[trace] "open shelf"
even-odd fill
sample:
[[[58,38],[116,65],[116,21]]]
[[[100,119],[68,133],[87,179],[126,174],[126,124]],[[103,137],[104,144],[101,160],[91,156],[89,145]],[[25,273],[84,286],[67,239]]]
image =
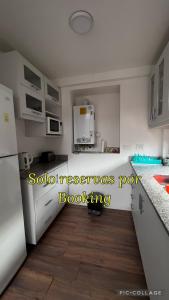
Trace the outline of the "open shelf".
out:
[[[61,103],[56,101],[57,100],[50,98],[52,99],[45,99],[45,102],[53,105],[60,106],[61,106]]]
[[[47,110],[45,112],[47,117],[48,116],[49,116],[59,119],[59,116],[56,114]]]
[[[73,153],[95,153],[116,154],[120,153],[120,84],[114,84],[116,85],[104,86],[92,87],[73,90],[71,93],[72,107],[78,106],[91,105],[94,107],[95,113],[94,129],[95,139],[94,144],[74,144],[74,136],[73,134],[72,149]],[[80,127],[78,124],[78,134],[80,130],[81,134],[80,139],[83,135],[83,125],[81,129],[79,129]],[[73,131],[75,126],[77,126],[76,121],[74,124],[74,116],[72,117],[73,123]],[[88,133],[87,136],[91,136]],[[72,109],[73,113],[75,111]]]

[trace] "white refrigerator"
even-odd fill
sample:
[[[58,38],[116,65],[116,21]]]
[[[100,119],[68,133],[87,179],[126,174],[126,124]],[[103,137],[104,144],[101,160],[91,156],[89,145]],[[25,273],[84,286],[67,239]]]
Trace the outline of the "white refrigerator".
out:
[[[13,95],[11,90],[0,84],[0,295],[8,284],[23,262],[26,257],[26,249],[25,234],[23,214],[20,181],[17,150],[16,131],[15,123],[13,101]]]

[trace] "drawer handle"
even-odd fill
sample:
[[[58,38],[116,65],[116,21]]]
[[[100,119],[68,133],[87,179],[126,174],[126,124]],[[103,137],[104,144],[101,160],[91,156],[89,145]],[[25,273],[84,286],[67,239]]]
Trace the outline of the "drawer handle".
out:
[[[45,225],[46,223],[47,225],[52,218],[52,216],[51,216],[45,221]]]
[[[30,84],[32,88],[33,88],[37,91],[41,90],[39,89],[42,89],[37,86],[33,84]]]
[[[48,206],[53,200],[54,199],[50,199],[46,204],[45,202],[45,206]]]

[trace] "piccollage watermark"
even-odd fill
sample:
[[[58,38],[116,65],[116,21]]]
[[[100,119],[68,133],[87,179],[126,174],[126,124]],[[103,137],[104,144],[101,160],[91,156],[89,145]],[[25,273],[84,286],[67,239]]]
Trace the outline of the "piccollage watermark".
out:
[[[41,176],[37,176],[36,173],[30,173],[28,177],[28,180],[29,184],[34,185],[36,184],[41,185],[47,185],[62,184],[73,185],[71,184],[78,185],[87,185],[91,184],[98,185],[98,184],[103,185],[113,185],[117,182],[116,181],[114,176],[57,176],[52,176],[47,173],[45,173]],[[76,204],[84,203],[88,203],[88,196],[87,194],[84,190],[81,195],[79,194],[70,195],[64,192],[59,192],[58,195],[59,203],[78,203]],[[139,180],[141,180],[142,176],[138,176],[130,175],[132,176],[127,176],[119,175],[117,184],[120,190],[121,189],[126,185],[137,184],[138,184]],[[96,197],[92,197],[92,193],[90,193],[90,203],[103,203],[104,206],[109,206],[111,202],[111,195],[103,195],[105,196],[99,195]]]
[[[164,294],[165,293],[161,290],[142,290],[144,289],[138,290],[140,289],[136,290],[126,289],[121,289],[123,290],[118,290],[117,293],[118,295],[123,296],[137,297],[154,296],[163,296]]]

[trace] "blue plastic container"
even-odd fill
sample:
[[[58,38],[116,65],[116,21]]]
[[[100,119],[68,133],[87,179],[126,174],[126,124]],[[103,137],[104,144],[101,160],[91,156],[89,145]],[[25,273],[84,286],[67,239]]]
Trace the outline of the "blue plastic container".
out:
[[[138,164],[162,164],[162,160],[156,157],[147,156],[143,155],[135,155],[133,156],[132,157],[131,162]]]

